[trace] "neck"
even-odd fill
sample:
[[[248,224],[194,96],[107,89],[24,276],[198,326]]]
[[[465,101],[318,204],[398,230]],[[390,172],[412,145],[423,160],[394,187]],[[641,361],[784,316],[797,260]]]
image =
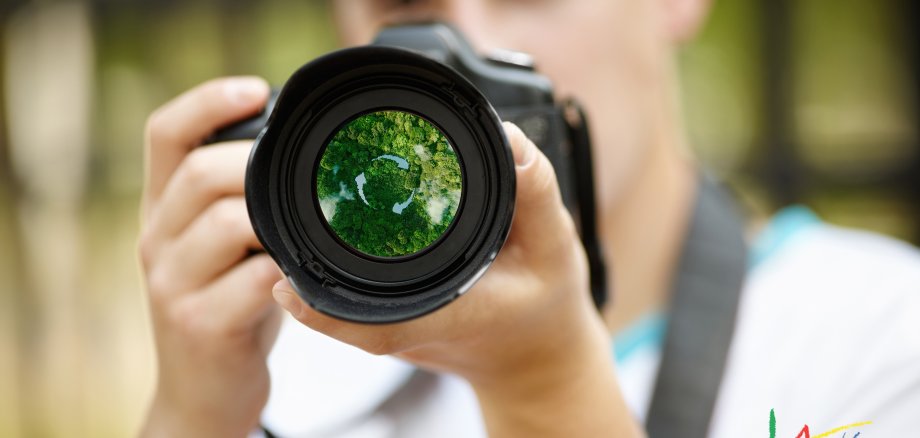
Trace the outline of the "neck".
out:
[[[626,190],[622,191],[615,207],[602,216],[601,226],[602,240],[609,265],[608,274],[612,281],[611,300],[604,312],[604,319],[611,333],[616,333],[649,312],[664,308],[669,300],[672,279],[683,243],[697,186],[697,176],[693,166],[679,152],[677,142],[661,141],[653,146],[643,166]]]

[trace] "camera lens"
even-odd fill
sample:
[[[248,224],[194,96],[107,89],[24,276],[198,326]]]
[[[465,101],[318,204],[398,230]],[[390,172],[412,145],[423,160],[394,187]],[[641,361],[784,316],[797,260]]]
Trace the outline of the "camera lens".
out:
[[[390,323],[418,317],[444,306],[468,290],[494,260],[508,234],[513,216],[515,184],[513,158],[497,114],[485,96],[456,70],[414,51],[389,47],[367,46],[336,51],[312,61],[294,73],[282,89],[266,126],[257,139],[246,171],[246,200],[253,226],[266,251],[274,258],[301,297],[316,310],[338,318],[365,323]]]
[[[407,112],[393,110],[372,112],[352,119],[336,132],[323,151],[316,172],[316,197],[327,225],[342,242],[364,254],[379,257],[400,257],[416,254],[428,248],[445,234],[453,221],[460,203],[463,186],[461,167],[455,151],[442,131],[423,117]]]

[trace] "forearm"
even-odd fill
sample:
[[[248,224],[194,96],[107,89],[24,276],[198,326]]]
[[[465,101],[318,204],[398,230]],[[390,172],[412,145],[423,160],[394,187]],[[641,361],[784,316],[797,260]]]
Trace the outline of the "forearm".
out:
[[[474,384],[490,437],[497,438],[528,436],[533,437],[640,437],[645,435],[627,408],[621,395],[610,355],[603,340],[594,339],[581,346],[569,346],[550,359],[545,359],[524,367],[514,375],[499,380]]]

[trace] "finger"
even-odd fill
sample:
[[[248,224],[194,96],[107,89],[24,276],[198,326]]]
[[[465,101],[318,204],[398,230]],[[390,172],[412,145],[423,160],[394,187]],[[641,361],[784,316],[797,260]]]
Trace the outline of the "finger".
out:
[[[423,338],[430,336],[435,332],[420,326],[425,318],[393,324],[361,324],[342,320],[320,313],[302,300],[287,280],[283,279],[274,285],[272,292],[275,301],[301,323],[321,333],[374,354],[390,354],[398,352],[409,346],[419,346]]]
[[[508,242],[523,249],[523,253],[539,259],[553,259],[545,256],[556,254],[566,245],[570,245],[573,238],[577,237],[573,222],[562,201],[554,169],[548,159],[525,135],[518,127],[510,123],[504,123],[505,130],[512,147],[516,166],[516,186],[515,213]]]
[[[351,326],[355,326],[355,324],[333,318],[315,311],[312,307],[303,301],[286,278],[284,278],[274,284],[272,290],[273,299],[278,304],[294,318],[305,325],[319,332],[338,340],[358,346],[353,342],[349,342],[349,337],[342,337],[341,332],[343,327]],[[360,327],[353,327],[352,333],[357,330],[361,330]]]
[[[180,236],[165,247],[163,251],[161,269],[165,269],[174,280],[175,288],[180,291],[197,289],[212,281],[248,255],[253,250],[262,248],[253,230],[246,208],[245,201],[242,197],[232,197],[219,200],[207,208]]]
[[[164,189],[157,205],[150,210],[153,215],[150,221],[151,233],[162,238],[168,238],[179,235],[188,225],[210,205],[218,199],[229,196],[243,195],[246,166],[252,143],[243,141],[201,148],[192,151],[178,167]]]
[[[259,254],[248,258],[210,284],[196,297],[195,310],[198,314],[199,323],[207,330],[224,334],[247,333],[257,324],[264,320],[275,306],[271,291],[272,285],[281,278],[281,273],[269,255]]]
[[[355,346],[373,354],[394,354],[444,341],[469,336],[470,330],[475,330],[476,325],[475,320],[490,312],[498,312],[503,306],[492,300],[470,300],[462,296],[451,304],[451,311],[437,311],[413,320],[387,324],[363,324],[341,320],[319,312],[301,299],[287,279],[282,279],[273,286],[272,292],[275,302],[297,320],[311,329],[348,344]]]
[[[256,113],[265,106],[269,93],[269,88],[265,80],[255,77],[236,77],[211,80],[177,97],[154,112],[148,120],[146,132],[146,179],[147,198],[155,202],[168,180],[171,173],[189,151],[200,144],[202,140],[218,128]]]

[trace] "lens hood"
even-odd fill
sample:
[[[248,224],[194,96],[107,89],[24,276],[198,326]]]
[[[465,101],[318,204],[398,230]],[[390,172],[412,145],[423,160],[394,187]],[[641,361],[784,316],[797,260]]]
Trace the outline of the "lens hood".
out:
[[[515,175],[511,150],[497,113],[480,91],[455,70],[420,53],[395,47],[365,46],[332,52],[303,66],[284,84],[267,124],[256,140],[247,168],[245,194],[251,220],[264,249],[275,259],[303,300],[318,311],[345,320],[366,323],[390,323],[418,317],[438,309],[467,291],[493,261],[509,233],[514,209]],[[462,180],[462,191],[451,224],[438,239],[420,251],[396,257],[384,257],[356,250],[337,236],[330,227],[317,194],[317,177],[323,152],[344,126],[362,116],[382,112],[400,112],[418,116],[438,129],[455,152]]]

